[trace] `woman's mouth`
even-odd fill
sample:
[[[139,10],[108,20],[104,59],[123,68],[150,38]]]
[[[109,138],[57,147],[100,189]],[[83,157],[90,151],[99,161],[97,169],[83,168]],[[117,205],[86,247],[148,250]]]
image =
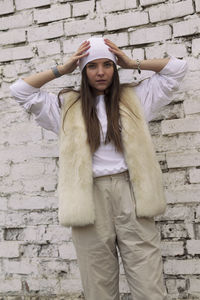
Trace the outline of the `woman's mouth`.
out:
[[[106,80],[96,80],[97,83],[106,83]]]

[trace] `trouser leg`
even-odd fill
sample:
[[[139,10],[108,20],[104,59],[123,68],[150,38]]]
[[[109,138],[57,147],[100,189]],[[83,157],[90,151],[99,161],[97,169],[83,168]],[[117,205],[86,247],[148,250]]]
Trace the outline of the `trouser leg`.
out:
[[[119,300],[119,268],[117,251],[116,246],[116,236],[113,224],[112,213],[112,209],[110,204],[109,191],[109,183],[105,180],[96,180],[94,183],[94,197],[96,212],[96,219],[95,224],[81,227],[72,227],[72,238],[76,250],[77,258],[81,276],[81,279],[86,300]]]
[[[158,231],[152,218],[137,218],[135,212],[135,203],[134,192],[128,177],[127,180],[115,182],[115,200],[115,223],[117,238],[117,243],[122,260],[128,284],[132,295],[132,299],[137,300],[164,300],[166,295],[163,280],[163,272],[160,245],[160,240]]]

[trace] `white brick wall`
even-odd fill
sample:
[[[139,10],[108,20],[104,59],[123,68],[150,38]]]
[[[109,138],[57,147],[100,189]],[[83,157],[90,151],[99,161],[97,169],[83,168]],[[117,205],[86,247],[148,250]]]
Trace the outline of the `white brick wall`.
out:
[[[13,0],[1,0],[0,5],[0,15],[9,14],[7,13],[12,13],[14,10]]]
[[[27,41],[26,40],[25,34],[25,30],[23,29],[13,29],[8,32],[2,33],[0,35],[0,44],[2,45],[15,44],[23,42]]]
[[[200,4],[199,0],[195,0],[196,11],[199,12],[200,12]]]
[[[149,9],[150,20],[152,23],[161,21],[180,17],[194,13],[194,10],[192,0],[185,0],[187,1],[183,1],[176,3],[172,4],[168,3],[160,5],[160,6],[153,7]]]
[[[200,7],[200,0],[97,0],[31,0],[0,0],[0,156],[1,160],[0,181],[1,204],[0,209],[0,300],[15,300],[19,298],[63,299],[70,300],[83,299],[82,288],[75,250],[72,241],[70,228],[59,226],[58,220],[57,181],[59,163],[58,158],[58,140],[56,135],[38,126],[33,117],[24,111],[9,94],[9,85],[19,77],[23,78],[31,74],[45,70],[56,63],[61,63],[76,50],[82,41],[93,35],[106,37],[112,40],[130,57],[144,59],[162,58],[170,55],[188,60],[189,71],[180,88],[172,97],[173,101],[159,112],[156,119],[149,124],[158,158],[163,172],[163,180],[168,206],[165,214],[156,218],[156,223],[160,232],[166,285],[168,293],[168,300],[200,298],[199,282],[200,270],[199,266],[200,242],[200,117],[199,85],[200,71],[199,57],[200,53],[200,21],[199,17]],[[43,89],[56,93],[64,87],[79,86],[80,75],[77,69],[72,75],[64,76],[45,85]],[[121,261],[120,259],[120,286],[121,298],[128,298],[129,291]],[[137,76],[137,80],[141,79],[136,72],[121,69],[119,73],[122,81]],[[143,70],[142,76],[147,76]]]
[[[106,19],[107,23],[107,28],[109,31],[112,30],[116,30],[122,28],[128,28],[141,25],[143,24],[147,24],[149,22],[148,19],[148,14],[144,12],[145,13],[138,12],[134,12],[136,13],[127,13],[119,15],[108,15]]]
[[[160,3],[165,2],[167,1],[165,0],[141,0],[140,3],[142,6],[146,6]]]
[[[13,16],[3,17],[0,20],[0,30],[4,30],[13,28],[24,27],[28,26],[32,24],[32,15],[30,12],[26,11],[22,11],[22,12],[17,14]]]
[[[163,26],[148,28],[146,28],[138,29],[132,32],[130,32],[130,44],[132,45],[136,45],[150,43],[160,41],[164,41],[171,38],[171,29],[169,25],[165,25]]]
[[[75,17],[87,15],[93,12],[94,11],[95,3],[93,0],[91,1],[87,1],[75,3],[73,3],[73,15],[72,13],[73,17]]]
[[[100,10],[106,12],[110,12],[117,11],[126,10],[134,8],[137,8],[137,4],[136,0],[117,0],[113,2],[113,1],[102,0],[101,2],[97,2],[97,13]]]
[[[173,35],[174,37],[185,36],[194,34],[198,34],[200,31],[200,19],[197,17],[194,18],[186,21],[184,21],[173,24]]]
[[[48,5],[52,2],[49,0],[31,0],[33,1],[25,0],[15,0],[16,9],[18,10],[22,10],[32,8],[39,7],[47,5]]]
[[[65,33],[67,36],[71,36],[81,34],[92,32],[91,33],[97,32],[104,31],[105,27],[104,23],[104,19],[101,17],[96,17],[95,19],[91,19],[89,23],[88,20],[78,20],[75,22],[74,20],[66,22],[65,25]]]
[[[43,23],[47,23],[53,21],[55,21],[68,18],[71,16],[71,8],[69,4],[66,4],[61,6],[55,5],[51,7],[53,8],[39,10],[35,10],[34,13],[34,22],[35,20],[38,24]]]
[[[53,23],[49,25],[41,27],[36,27],[28,28],[27,32],[28,34],[28,40],[29,42],[36,41],[40,40],[49,39],[60,37],[64,35],[62,23]]]

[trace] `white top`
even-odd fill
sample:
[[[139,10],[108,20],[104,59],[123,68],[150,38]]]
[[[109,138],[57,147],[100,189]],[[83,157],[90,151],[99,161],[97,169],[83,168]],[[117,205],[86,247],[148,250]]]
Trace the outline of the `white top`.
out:
[[[148,122],[155,118],[159,109],[170,103],[172,94],[179,89],[180,84],[187,71],[187,62],[171,56],[169,61],[165,67],[158,73],[154,73],[151,77],[144,80],[134,87],[136,93],[143,107],[146,120]],[[50,130],[59,135],[59,131],[61,124],[61,111],[58,105],[58,100],[57,95],[31,86],[22,79],[18,79],[15,83],[10,86],[11,94],[24,109],[34,114],[36,122],[45,129]],[[116,152],[112,143],[104,145],[103,140],[103,136],[101,136],[101,144],[93,156],[93,175],[94,177],[121,172],[127,169],[127,166],[123,154]],[[97,114],[103,130],[104,137],[106,136],[107,124],[107,120],[103,95],[97,97]]]

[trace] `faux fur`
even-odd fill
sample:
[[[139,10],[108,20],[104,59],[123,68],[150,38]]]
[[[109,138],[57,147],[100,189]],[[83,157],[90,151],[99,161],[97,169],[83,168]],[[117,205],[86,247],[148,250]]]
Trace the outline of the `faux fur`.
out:
[[[82,226],[95,223],[95,210],[93,198],[92,158],[89,146],[87,142],[87,133],[81,110],[81,103],[80,98],[69,110],[65,119],[64,126],[65,134],[61,127],[60,134],[59,182],[58,183],[59,209],[59,223],[64,226]],[[125,159],[127,163],[133,188],[136,204],[136,213],[138,217],[153,217],[165,212],[166,204],[162,180],[162,173],[157,159],[147,123],[146,123],[141,105],[136,95],[133,91],[133,87],[123,87],[121,96],[120,107],[120,115],[122,126],[122,137]],[[76,92],[69,92],[63,95],[65,100],[62,107],[61,124],[63,124],[63,117],[66,111],[70,106],[79,96]],[[130,109],[125,106],[126,102]],[[133,112],[139,117],[137,118],[133,113]]]

